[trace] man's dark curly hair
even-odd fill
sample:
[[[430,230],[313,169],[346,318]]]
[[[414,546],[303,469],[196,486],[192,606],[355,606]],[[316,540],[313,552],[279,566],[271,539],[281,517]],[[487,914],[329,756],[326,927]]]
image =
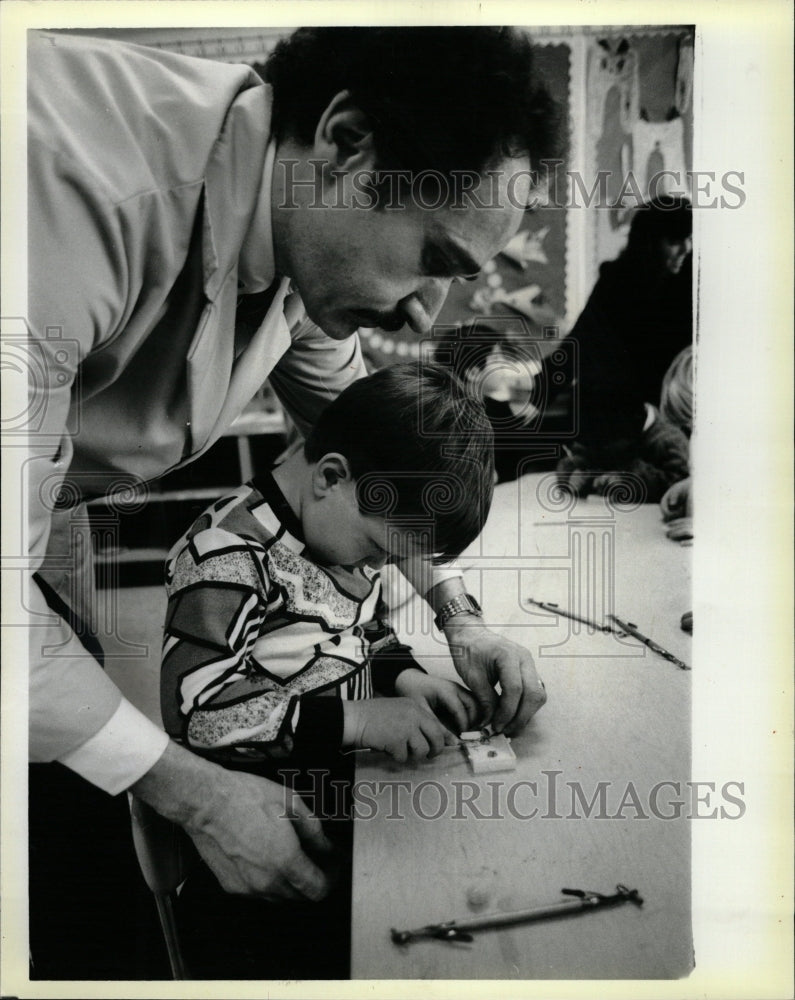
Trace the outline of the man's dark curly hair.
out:
[[[309,146],[322,113],[335,95],[344,90],[371,120],[379,170],[437,171],[449,177],[454,170],[482,173],[500,159],[529,154],[534,169],[557,153],[557,107],[534,75],[531,42],[525,31],[503,27],[447,27],[347,27],[301,28],[279,43],[265,65],[264,76],[274,90],[273,130],[278,138],[288,137]]]

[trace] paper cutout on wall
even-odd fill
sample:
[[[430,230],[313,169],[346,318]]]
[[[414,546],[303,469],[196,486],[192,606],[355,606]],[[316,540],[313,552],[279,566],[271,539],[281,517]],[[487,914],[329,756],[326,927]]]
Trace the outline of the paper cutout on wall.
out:
[[[545,299],[542,287],[536,284],[532,284],[508,293],[501,289],[494,294],[493,305],[506,306],[515,312],[529,319],[539,328],[559,327],[562,321]]]
[[[542,287],[538,284],[533,283],[508,292],[502,287],[502,281],[498,273],[492,271],[489,275],[489,281],[486,287],[478,288],[469,303],[469,308],[480,315],[489,316],[501,313],[500,307],[507,307],[512,311],[530,320],[539,328],[560,327],[563,320],[546,300]]]
[[[630,221],[638,204],[656,194],[688,194],[691,184],[687,171],[692,165],[692,107],[693,29],[677,28],[670,30],[617,31],[611,44],[593,38],[588,41],[586,76],[585,151],[583,190],[588,193],[586,243],[588,260],[583,288],[596,282],[600,263],[617,257],[625,245]],[[671,170],[680,177],[663,176],[649,191],[650,175]]]
[[[617,97],[616,108],[619,125],[624,132],[630,133],[639,116],[639,80],[637,56],[625,38],[618,41],[601,39],[590,54],[588,70],[588,83],[589,105],[595,112],[589,118],[589,128],[595,141],[603,127],[607,97],[615,87]]]
[[[610,206],[605,213],[607,229],[619,230],[627,220],[630,209],[623,206],[623,183],[632,167],[632,131],[640,117],[639,100],[639,71],[637,54],[625,38],[618,41],[601,39],[590,47],[588,62],[588,100],[589,110],[587,122],[590,143],[595,150],[598,175],[604,179],[599,188],[602,207]]]
[[[675,88],[675,101],[674,106],[680,115],[685,115],[691,106],[694,68],[694,47],[692,38],[685,38],[680,41]]]
[[[504,292],[501,288],[495,293],[494,302],[506,305],[513,310],[526,317],[535,320],[535,316],[541,305],[542,288],[537,284],[531,284],[509,293]]]
[[[689,186],[684,149],[684,130],[682,118],[676,118],[666,122],[654,122],[638,121],[633,131],[633,147],[636,178],[642,186],[643,197],[687,193]]]
[[[544,240],[551,229],[548,225],[535,231],[525,230],[516,234],[500,253],[525,270],[528,263],[533,262],[541,264],[548,264],[548,259],[543,247]]]

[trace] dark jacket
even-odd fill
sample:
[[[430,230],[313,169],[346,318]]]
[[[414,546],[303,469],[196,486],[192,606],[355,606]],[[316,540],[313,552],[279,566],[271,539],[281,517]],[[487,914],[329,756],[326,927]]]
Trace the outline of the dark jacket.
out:
[[[679,274],[651,274],[648,267],[638,266],[625,257],[602,265],[599,278],[584,309],[569,335],[577,344],[579,354],[574,400],[578,415],[578,440],[589,445],[599,445],[619,439],[640,438],[646,415],[644,403],[658,404],[663,377],[674,357],[692,341],[692,266],[689,258]]]

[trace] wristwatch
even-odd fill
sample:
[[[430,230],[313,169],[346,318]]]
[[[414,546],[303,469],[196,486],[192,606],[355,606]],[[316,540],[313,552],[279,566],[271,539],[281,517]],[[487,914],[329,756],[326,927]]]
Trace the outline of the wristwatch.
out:
[[[454,615],[461,613],[467,612],[482,618],[482,610],[476,599],[471,595],[467,593],[463,593],[455,596],[440,608],[434,620],[437,627],[441,630]]]

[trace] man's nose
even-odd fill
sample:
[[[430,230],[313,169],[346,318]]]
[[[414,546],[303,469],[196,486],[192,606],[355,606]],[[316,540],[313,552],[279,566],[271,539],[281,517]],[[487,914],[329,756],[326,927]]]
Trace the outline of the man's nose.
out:
[[[405,297],[399,304],[408,324],[415,333],[422,335],[430,333],[434,322],[438,315],[447,296],[452,279],[446,279],[434,278],[427,281],[416,291]]]

